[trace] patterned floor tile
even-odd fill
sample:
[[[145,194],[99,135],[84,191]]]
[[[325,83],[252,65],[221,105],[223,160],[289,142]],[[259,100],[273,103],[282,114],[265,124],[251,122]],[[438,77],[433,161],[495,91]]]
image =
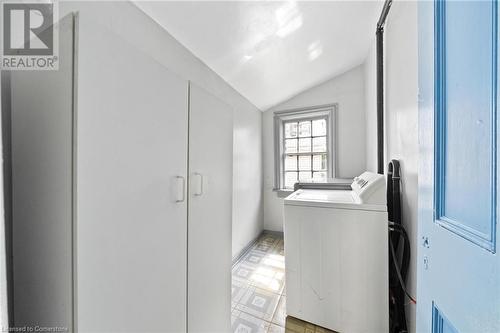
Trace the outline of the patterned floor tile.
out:
[[[253,249],[243,256],[241,263],[243,263],[251,265],[257,265],[261,264],[266,257],[267,253]]]
[[[273,245],[269,243],[258,243],[255,247],[255,249],[260,251],[267,252],[271,252],[273,249]]]
[[[264,234],[258,241],[255,247],[255,249],[256,249],[263,252],[272,252],[279,243],[280,239],[281,239],[279,236],[271,234]]]
[[[261,237],[233,268],[232,301],[232,332],[247,333],[284,333],[328,333],[333,332],[320,327],[292,317],[286,317],[285,267],[284,256],[284,244],[283,239],[279,234],[269,233],[264,233]]]
[[[283,256],[284,258],[284,249],[282,248],[274,248],[269,252],[280,256]]]
[[[285,327],[276,325],[271,323],[269,327],[267,332],[270,333],[284,333],[286,332],[286,328]]]
[[[284,327],[286,323],[286,298],[283,296],[281,296],[278,305],[271,322],[277,325]]]
[[[269,322],[272,320],[274,314],[279,301],[280,296],[274,293],[254,287],[250,287],[247,291],[236,307],[236,309],[244,312]]]
[[[249,285],[243,282],[233,279],[232,282],[231,299],[232,303],[237,304],[245,294],[249,286]]]
[[[284,256],[284,243],[282,239],[280,239],[276,245],[275,245],[271,251],[273,253],[277,254],[281,256]]]
[[[248,280],[250,285],[275,293],[279,295],[282,292],[285,280],[285,274],[284,270],[276,269],[272,267],[261,265],[253,271],[251,276]]]
[[[232,332],[237,333],[266,333],[270,324],[263,320],[255,317],[246,313],[236,310],[232,314],[231,324]]]
[[[239,263],[233,268],[232,275],[233,279],[243,283],[250,283],[250,279],[254,273],[254,272],[258,267],[259,266],[244,264],[246,263]]]
[[[277,254],[272,253],[268,253],[263,259],[260,264],[267,266],[272,267],[279,270],[284,270],[285,268],[285,261],[284,256]]]
[[[272,234],[268,233],[264,233],[260,239],[259,238],[259,243],[276,244],[278,243],[281,238],[282,237]]]

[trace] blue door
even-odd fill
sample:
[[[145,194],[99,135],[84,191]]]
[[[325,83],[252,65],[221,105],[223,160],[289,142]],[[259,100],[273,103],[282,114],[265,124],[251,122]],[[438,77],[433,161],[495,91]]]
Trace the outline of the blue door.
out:
[[[497,244],[498,234],[497,222],[498,208],[497,188],[498,184],[498,141],[497,130],[498,122],[497,39],[497,3],[490,1],[424,1],[419,4],[419,132],[420,148],[419,189],[419,215],[417,309],[417,332],[452,332],[473,333],[500,332],[500,261]]]

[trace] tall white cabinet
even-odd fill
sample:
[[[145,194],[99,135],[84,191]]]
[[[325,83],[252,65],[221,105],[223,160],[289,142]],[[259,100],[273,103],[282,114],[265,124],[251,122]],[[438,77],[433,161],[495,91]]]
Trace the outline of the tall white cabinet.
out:
[[[29,80],[29,74],[12,73],[12,90],[18,89],[16,76],[26,75],[22,85],[35,95],[40,90],[38,101],[23,101],[21,112],[13,106],[11,114],[23,114],[12,118],[12,164],[25,173],[13,175],[13,193],[29,192],[29,200],[43,207],[17,219],[26,204],[13,206],[13,224],[22,223],[23,229],[14,230],[16,244],[24,244],[14,249],[14,264],[18,253],[30,253],[23,257],[22,270],[13,273],[16,284],[14,304],[19,296],[23,301],[38,299],[38,304],[16,304],[15,325],[40,325],[61,326],[79,332],[222,332],[230,330],[231,219],[232,195],[232,109],[217,98],[173,72],[106,28],[82,15],[69,18],[59,42],[62,48],[68,47],[67,57],[74,55],[66,71],[61,71],[51,84],[55,87],[69,85],[73,90],[44,95],[39,82]],[[40,211],[62,212],[58,219],[41,219],[35,214]],[[36,233],[30,227],[41,230],[50,228],[35,245],[30,242]],[[51,263],[55,258],[59,263],[49,265],[55,272],[45,272],[45,267],[32,261]],[[46,275],[60,276],[66,284],[54,284]],[[56,136],[66,145],[61,150],[49,136]],[[45,138],[37,135],[41,128],[46,131]],[[24,150],[22,158],[16,151],[31,144]],[[35,269],[43,278],[29,275]],[[24,196],[18,195],[13,201],[22,202]],[[23,97],[12,94],[13,102]],[[33,175],[29,182],[23,180],[26,175]],[[44,79],[44,73],[31,73]],[[38,187],[36,192],[30,192],[35,183]],[[54,193],[69,200],[58,200]],[[55,198],[47,203],[46,196]],[[53,104],[60,98],[64,103]],[[33,155],[34,149],[42,152]]]
[[[77,86],[76,203],[76,296],[76,316],[78,330],[84,332],[186,331],[187,200],[183,183],[187,180],[188,146],[188,82],[176,76],[112,32],[82,15],[78,18],[77,71]]]
[[[189,164],[191,185],[189,198],[188,229],[188,330],[192,332],[230,332],[230,317],[231,299],[230,290],[226,286],[231,286],[231,243],[232,231],[231,226],[232,214],[232,113],[230,108],[218,99],[194,84],[190,83]]]

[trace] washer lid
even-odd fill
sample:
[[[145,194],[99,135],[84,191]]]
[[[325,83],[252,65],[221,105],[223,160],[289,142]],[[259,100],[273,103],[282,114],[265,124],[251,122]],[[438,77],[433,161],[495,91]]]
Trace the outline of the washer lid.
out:
[[[348,209],[365,210],[386,211],[386,205],[369,204],[365,204],[361,202],[358,196],[354,191],[342,190],[328,190],[300,189],[289,195],[284,201],[284,205],[304,206],[319,207]]]
[[[321,202],[344,203],[355,203],[352,191],[346,190],[316,190],[310,189],[306,190],[302,189],[295,192],[286,198],[286,200]]]

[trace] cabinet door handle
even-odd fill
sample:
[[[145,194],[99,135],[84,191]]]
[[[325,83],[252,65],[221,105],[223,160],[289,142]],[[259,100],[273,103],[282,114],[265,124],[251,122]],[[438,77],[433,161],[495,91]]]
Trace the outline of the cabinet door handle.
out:
[[[186,182],[184,177],[182,176],[176,176],[177,184],[177,198],[175,202],[178,203],[184,202],[185,200],[185,188]]]
[[[198,180],[197,184],[195,192],[194,190],[194,195],[197,196],[201,196],[203,193],[203,175],[199,173],[194,173],[194,177],[198,178]]]

